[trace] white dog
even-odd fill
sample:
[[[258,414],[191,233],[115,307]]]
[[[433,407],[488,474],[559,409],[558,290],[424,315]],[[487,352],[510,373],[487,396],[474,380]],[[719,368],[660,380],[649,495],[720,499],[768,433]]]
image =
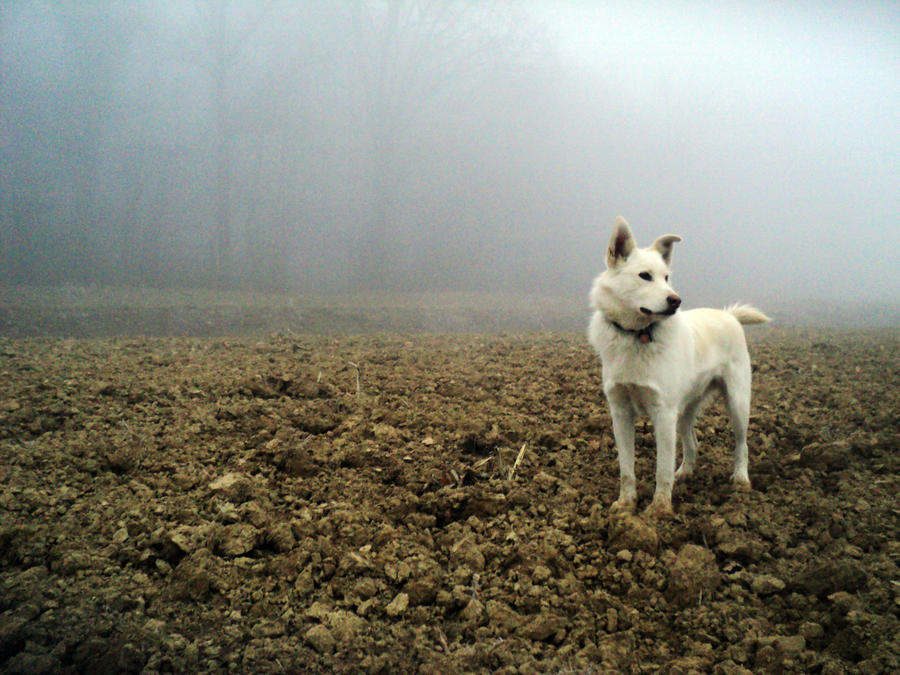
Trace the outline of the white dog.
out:
[[[733,481],[738,487],[749,489],[747,431],[750,406],[751,368],[742,325],[767,322],[770,318],[748,305],[735,305],[725,310],[701,309],[678,311],[682,301],[669,283],[672,248],[681,238],[675,235],[662,235],[649,248],[639,249],[625,219],[617,218],[607,254],[607,269],[595,279],[589,298],[594,312],[588,331],[588,339],[601,358],[604,391],[609,402],[620,468],[620,493],[612,508],[633,511],[636,501],[634,462],[634,427],[636,415],[645,414],[652,419],[657,447],[656,489],[648,513],[660,515],[672,513],[671,497],[674,480],[693,473],[697,443],[692,426],[706,401],[716,392],[722,392],[731,417],[735,435]],[[681,440],[683,452],[682,466],[675,472],[676,434]]]

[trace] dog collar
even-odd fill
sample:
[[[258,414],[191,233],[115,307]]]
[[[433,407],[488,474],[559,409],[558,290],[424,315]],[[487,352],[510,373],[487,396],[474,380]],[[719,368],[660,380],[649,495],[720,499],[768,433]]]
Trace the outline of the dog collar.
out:
[[[627,329],[620,325],[618,322],[610,320],[610,323],[618,330],[624,333],[633,334],[639,342],[646,344],[653,340],[652,334],[655,323],[651,323],[647,327],[638,330],[632,329]]]

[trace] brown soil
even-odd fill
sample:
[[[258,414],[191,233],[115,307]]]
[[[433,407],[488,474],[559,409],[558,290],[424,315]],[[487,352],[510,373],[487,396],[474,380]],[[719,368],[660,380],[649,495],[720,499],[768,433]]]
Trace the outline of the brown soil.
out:
[[[0,339],[0,670],[7,672],[605,672],[732,673],[761,672],[884,673],[900,671],[900,453],[900,333],[777,332],[763,328],[750,336],[756,366],[750,440],[752,493],[735,493],[728,484],[731,429],[719,405],[701,419],[699,474],[675,490],[676,519],[610,518],[618,471],[598,363],[580,334],[325,337],[278,335],[263,339]],[[651,428],[638,427],[641,507],[651,496],[654,461]]]

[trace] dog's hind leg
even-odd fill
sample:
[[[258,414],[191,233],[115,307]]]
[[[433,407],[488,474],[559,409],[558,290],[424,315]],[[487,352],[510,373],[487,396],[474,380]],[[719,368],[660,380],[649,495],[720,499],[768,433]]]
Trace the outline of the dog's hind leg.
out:
[[[750,410],[750,384],[751,378],[749,362],[725,380],[725,401],[731,418],[734,431],[733,471],[732,482],[740,489],[750,489],[750,482],[748,468],[749,461],[748,457],[747,434]]]
[[[688,406],[679,417],[677,429],[682,448],[682,461],[674,476],[676,481],[684,479],[689,477],[693,474],[696,457],[697,441],[694,429],[694,424],[700,408],[699,403]]]

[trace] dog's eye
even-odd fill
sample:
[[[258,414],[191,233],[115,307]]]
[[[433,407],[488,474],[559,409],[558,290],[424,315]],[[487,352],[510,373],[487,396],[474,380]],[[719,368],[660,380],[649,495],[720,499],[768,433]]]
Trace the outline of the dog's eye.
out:
[[[669,275],[665,275],[665,280],[667,283],[669,279]]]
[[[640,278],[646,281],[652,281],[652,275],[648,272],[641,272],[639,275]]]

